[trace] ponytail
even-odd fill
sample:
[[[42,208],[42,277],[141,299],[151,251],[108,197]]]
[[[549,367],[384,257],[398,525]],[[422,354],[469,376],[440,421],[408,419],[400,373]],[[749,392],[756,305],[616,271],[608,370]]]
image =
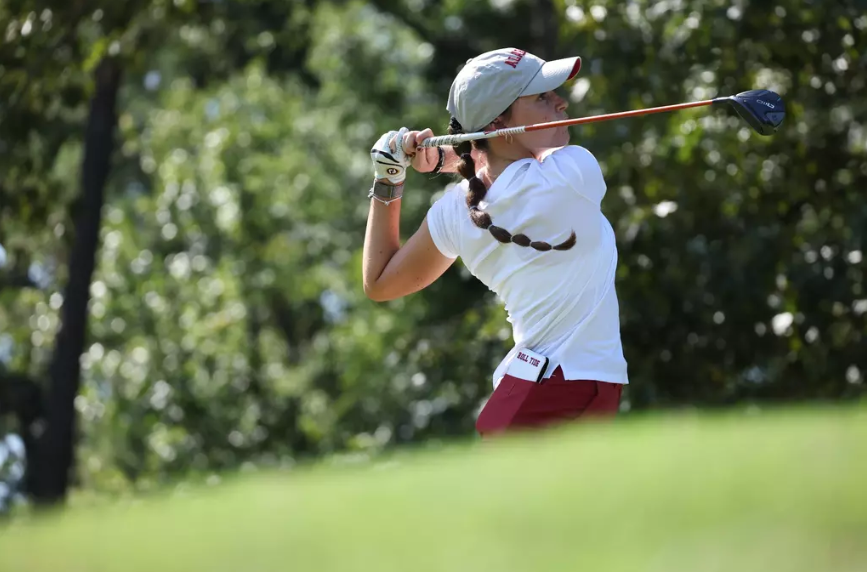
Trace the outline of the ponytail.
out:
[[[462,159],[458,166],[458,173],[468,181],[468,189],[466,200],[472,222],[478,227],[489,231],[496,240],[502,243],[513,243],[523,247],[529,247],[539,251],[557,250],[562,251],[568,250],[576,245],[576,236],[573,230],[569,238],[555,246],[543,241],[533,241],[524,234],[513,235],[507,230],[493,224],[490,215],[479,209],[478,205],[485,197],[487,190],[486,186],[476,174],[475,162],[471,154],[473,146],[478,150],[487,150],[488,143],[486,139],[470,142],[463,142],[454,149]],[[451,135],[463,133],[463,129],[457,119],[452,117],[447,131]]]

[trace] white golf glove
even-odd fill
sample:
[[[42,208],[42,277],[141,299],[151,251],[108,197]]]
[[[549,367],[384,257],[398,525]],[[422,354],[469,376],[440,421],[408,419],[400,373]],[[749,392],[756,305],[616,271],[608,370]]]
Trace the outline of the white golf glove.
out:
[[[374,145],[370,152],[374,167],[375,178],[378,182],[394,186],[402,185],[406,176],[406,169],[411,165],[411,158],[406,155],[403,147],[404,137],[410,131],[406,126],[397,131],[390,131],[382,135]]]

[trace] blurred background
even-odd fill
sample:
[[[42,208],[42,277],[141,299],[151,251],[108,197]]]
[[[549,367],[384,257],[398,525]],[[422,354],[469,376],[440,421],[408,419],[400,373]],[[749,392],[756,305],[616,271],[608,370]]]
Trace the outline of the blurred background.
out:
[[[27,502],[51,505],[70,495],[122,495],[241,470],[292,466],[311,459],[362,460],[398,446],[474,438],[474,417],[490,391],[492,370],[512,344],[502,305],[458,263],[426,291],[385,305],[367,301],[361,287],[361,254],[371,176],[369,148],[381,132],[403,126],[445,132],[448,85],[466,59],[493,48],[520,47],[547,59],[581,55],[585,66],[569,89],[572,117],[709,98],[757,88],[774,89],[787,101],[788,119],[775,137],[756,136],[731,110],[688,111],[572,128],[573,142],[591,150],[602,163],[609,189],[603,207],[619,236],[622,333],[631,382],[621,405],[625,416],[651,410],[765,407],[783,403],[853,401],[865,396],[867,313],[863,255],[867,216],[867,40],[867,14],[861,1],[535,0],[134,0],[110,3],[5,0],[0,8],[0,512]],[[410,174],[403,203],[403,234],[408,237],[454,177]]]

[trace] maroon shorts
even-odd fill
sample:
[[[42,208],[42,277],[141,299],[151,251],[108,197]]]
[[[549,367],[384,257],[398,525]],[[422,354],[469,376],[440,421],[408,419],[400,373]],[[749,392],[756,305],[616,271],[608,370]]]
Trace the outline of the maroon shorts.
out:
[[[476,430],[484,436],[509,430],[544,426],[581,417],[612,416],[618,412],[623,385],[589,380],[564,380],[561,367],[557,367],[551,376],[540,383],[536,383],[506,375],[501,381],[482,410],[476,422]]]

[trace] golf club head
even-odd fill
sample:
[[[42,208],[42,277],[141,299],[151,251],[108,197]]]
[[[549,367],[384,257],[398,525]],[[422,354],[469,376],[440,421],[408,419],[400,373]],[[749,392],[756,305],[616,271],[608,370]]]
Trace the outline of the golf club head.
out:
[[[768,90],[750,90],[725,98],[727,102],[733,105],[737,113],[758,133],[766,136],[774,134],[782,123],[785,117],[785,105],[781,97],[775,92]]]

